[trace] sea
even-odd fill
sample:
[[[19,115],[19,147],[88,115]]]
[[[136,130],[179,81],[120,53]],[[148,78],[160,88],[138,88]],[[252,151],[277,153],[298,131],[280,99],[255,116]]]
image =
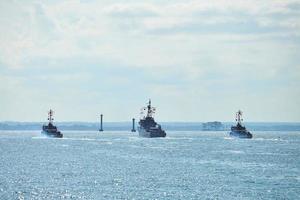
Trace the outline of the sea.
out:
[[[41,136],[40,131],[2,130],[0,134],[0,199],[106,199],[230,199],[300,199],[300,131],[253,131],[253,139],[230,138],[227,131],[167,131],[167,138],[140,138],[138,134],[127,131],[63,131],[64,138],[60,139],[49,138]]]

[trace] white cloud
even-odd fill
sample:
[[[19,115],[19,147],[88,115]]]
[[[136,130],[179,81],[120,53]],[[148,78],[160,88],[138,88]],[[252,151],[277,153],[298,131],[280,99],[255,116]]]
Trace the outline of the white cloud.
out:
[[[93,1],[83,3],[79,1],[37,2],[0,2],[0,69],[11,74],[39,70],[43,72],[53,74],[43,76],[39,74],[38,81],[45,82],[49,80],[60,83],[66,87],[68,82],[73,84],[77,79],[81,84],[95,80],[95,74],[101,78],[103,67],[114,68],[116,73],[121,69],[133,69],[133,74],[124,74],[124,77],[119,77],[112,73],[110,81],[106,80],[106,86],[113,90],[116,85],[130,85],[134,79],[138,79],[135,85],[142,85],[140,90],[145,90],[164,101],[170,97],[175,98],[178,103],[195,104],[203,98],[207,107],[213,106],[209,99],[215,94],[220,92],[218,86],[225,85],[223,89],[229,93],[234,86],[242,83],[248,90],[253,82],[281,83],[285,85],[286,79],[294,83],[298,76],[294,76],[299,70],[299,59],[297,55],[299,51],[299,10],[290,8],[298,1],[281,1],[273,0],[261,1],[239,0],[234,1],[214,0],[210,1],[168,1],[161,3],[133,1],[129,2],[113,2]],[[5,82],[9,83],[6,92],[13,88],[23,97],[29,95],[36,96],[43,95],[48,96],[37,86],[24,87],[14,85],[14,76],[10,76],[8,82],[6,78],[1,77],[1,83]],[[98,91],[94,88],[88,92],[82,89],[70,92],[71,97],[82,94],[98,97]],[[227,104],[235,104],[242,97],[235,101],[224,93],[222,97]],[[144,82],[133,75],[136,71],[144,73],[144,78],[151,83]],[[79,70],[86,69],[86,74],[67,74],[71,71]],[[29,80],[21,80],[15,78],[23,84]],[[192,113],[193,105],[187,109]],[[62,105],[57,100],[58,106],[63,109]],[[213,102],[222,104],[222,102],[216,100]],[[35,93],[32,88],[39,88]],[[94,110],[91,106],[87,110]],[[242,92],[242,88],[236,90]],[[283,89],[286,95],[287,89]]]
[[[19,3],[3,3],[2,8],[7,11],[2,13],[4,21],[2,21],[0,42],[1,46],[1,62],[9,66],[22,66],[24,60],[42,56],[55,58],[76,56],[85,54],[97,56],[102,55],[108,52],[115,53],[119,53],[119,51],[115,52],[116,45],[124,45],[113,43],[122,38],[135,41],[134,37],[145,37],[149,31],[171,30],[167,33],[170,36],[178,34],[177,28],[184,30],[185,37],[198,37],[199,31],[193,30],[201,25],[201,31],[205,31],[208,25],[224,26],[224,29],[210,30],[213,34],[218,34],[222,37],[228,23],[239,25],[240,24],[246,24],[249,19],[257,21],[258,25],[264,27],[276,27],[283,32],[288,32],[284,28],[293,29],[289,32],[295,34],[299,33],[299,24],[297,18],[292,16],[278,20],[268,15],[276,13],[283,14],[296,12],[287,6],[297,1],[240,1],[242,0],[232,1],[219,0],[217,1],[188,1],[184,3],[168,3],[164,4],[152,3],[113,3],[109,4],[99,1],[88,3],[82,3],[79,1],[65,1],[57,3],[29,3],[25,4]],[[240,38],[243,36],[236,33],[235,35]],[[250,16],[245,18],[245,14]],[[132,42],[129,40],[127,45]],[[196,35],[190,36],[191,33]],[[162,35],[161,39],[165,39]]]

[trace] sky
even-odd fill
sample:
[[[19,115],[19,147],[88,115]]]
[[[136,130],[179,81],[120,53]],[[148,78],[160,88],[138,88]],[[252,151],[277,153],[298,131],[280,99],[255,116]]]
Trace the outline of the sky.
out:
[[[157,109],[156,121],[234,121],[235,113],[240,108],[244,113],[244,120],[254,122],[300,122],[300,0],[219,0],[201,1],[187,0],[183,1],[155,0],[144,1],[136,0],[119,1],[115,0],[29,1],[0,1],[0,121],[46,121],[48,109],[52,108],[55,112],[55,121],[98,121],[102,112],[106,121],[129,121],[133,117],[139,118],[140,108],[146,105],[149,98]]]

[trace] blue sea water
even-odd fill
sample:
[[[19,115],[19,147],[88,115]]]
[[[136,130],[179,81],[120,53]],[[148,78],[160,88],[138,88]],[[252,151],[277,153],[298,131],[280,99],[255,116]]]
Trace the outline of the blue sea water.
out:
[[[167,132],[168,136],[164,138],[140,138],[136,133],[111,131],[102,133],[90,131],[64,131],[64,139],[57,139],[42,137],[39,131],[0,131],[0,199],[173,199],[299,199],[300,193],[300,132],[253,132],[254,139],[246,139],[230,138],[226,132],[203,132],[199,131],[183,132]]]

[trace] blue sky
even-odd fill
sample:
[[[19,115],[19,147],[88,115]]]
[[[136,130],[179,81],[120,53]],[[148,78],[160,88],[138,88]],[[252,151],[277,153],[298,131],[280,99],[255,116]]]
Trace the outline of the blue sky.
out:
[[[106,121],[128,121],[133,117],[139,117],[139,110],[150,97],[157,108],[156,120],[161,121],[233,121],[235,112],[241,108],[244,112],[246,121],[300,121],[300,112],[299,108],[300,96],[300,1],[289,0],[283,1],[272,0],[256,1],[241,0],[229,1],[222,0],[202,1],[140,1],[136,0],[124,1],[87,1],[0,1],[0,120],[31,121],[45,121],[48,108],[56,110],[56,121],[97,121],[99,113],[104,113]]]

